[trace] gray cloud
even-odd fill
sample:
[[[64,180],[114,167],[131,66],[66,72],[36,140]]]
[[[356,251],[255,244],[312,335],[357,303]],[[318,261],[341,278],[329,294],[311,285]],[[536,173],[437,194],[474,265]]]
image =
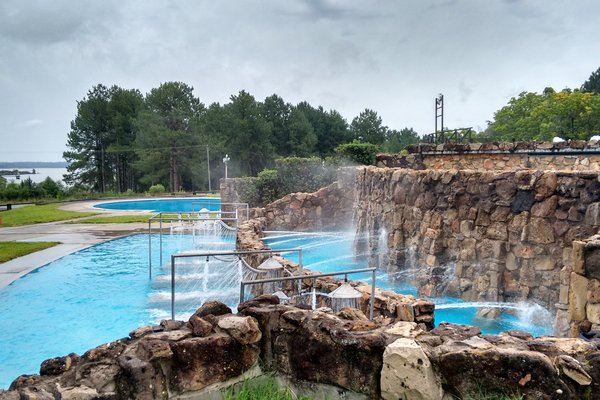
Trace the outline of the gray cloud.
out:
[[[29,128],[41,125],[43,124],[43,121],[38,119],[32,119],[24,121],[23,121],[16,124],[16,127],[19,128]]]
[[[76,114],[76,103],[97,82],[147,91],[165,81],[178,80],[191,84],[203,103],[228,102],[229,96],[244,88],[260,100],[275,92],[291,103],[303,101],[339,110],[349,121],[366,107],[377,110],[390,128],[413,127],[422,134],[433,130],[432,102],[440,91],[446,96],[446,126],[483,126],[508,99],[524,90],[539,91],[546,87],[578,87],[599,66],[596,54],[600,54],[598,14],[600,5],[591,0],[570,3],[536,0],[525,1],[433,0],[417,2],[367,2],[360,0],[306,0],[302,1],[254,0],[219,2],[204,0],[179,0],[81,1],[3,0],[0,4],[0,114],[0,160],[21,160],[33,157],[43,160],[59,160],[65,145],[70,121]],[[20,124],[34,120],[44,121],[26,129]]]

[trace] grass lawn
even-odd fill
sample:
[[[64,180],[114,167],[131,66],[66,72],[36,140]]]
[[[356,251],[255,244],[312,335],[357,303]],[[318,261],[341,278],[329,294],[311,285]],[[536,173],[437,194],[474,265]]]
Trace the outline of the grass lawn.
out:
[[[136,223],[140,222],[147,223],[151,215],[121,215],[119,216],[113,216],[103,217],[101,216],[71,221],[67,223],[71,224],[92,224],[115,223]]]
[[[35,205],[30,205],[12,209],[14,210],[0,212],[0,219],[2,219],[1,227],[8,227],[41,223],[64,220],[95,215],[98,213],[88,213],[68,211],[59,210],[58,208],[64,204],[56,203],[55,204]]]
[[[259,378],[256,380],[244,381],[241,387],[237,391],[232,387],[227,390],[223,393],[223,399],[226,400],[311,400],[310,398],[305,396],[294,393],[291,389],[279,386],[273,376],[266,379]]]
[[[59,242],[0,242],[0,263],[3,263],[15,258],[31,253],[45,249],[59,244]]]

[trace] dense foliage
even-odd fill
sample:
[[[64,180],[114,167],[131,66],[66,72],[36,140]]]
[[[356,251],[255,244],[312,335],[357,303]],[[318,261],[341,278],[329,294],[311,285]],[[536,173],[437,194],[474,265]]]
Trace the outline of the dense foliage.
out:
[[[305,164],[293,164],[301,168],[312,168],[312,164],[322,164],[321,160],[339,154],[338,146],[354,141],[373,144],[367,146],[378,150],[397,151],[418,139],[416,132],[408,128],[398,131],[388,129],[374,110],[366,109],[349,124],[337,111],[312,106],[305,101],[293,106],[274,93],[261,102],[244,90],[232,96],[227,104],[214,103],[206,106],[194,95],[192,86],[179,82],[165,82],[144,96],[137,90],[128,90],[113,86],[109,88],[101,84],[93,87],[77,105],[77,113],[72,123],[64,158],[70,163],[66,182],[79,188],[103,192],[145,191],[160,183],[170,192],[204,190],[217,187],[219,179],[224,176],[223,155],[229,154],[228,176],[257,176],[263,170],[276,167],[279,174],[287,175],[291,171],[284,160],[276,166],[276,159],[289,157],[310,158]],[[273,173],[263,172],[261,182],[273,181]],[[368,160],[372,161],[372,157],[350,158],[355,161]]]
[[[374,164],[377,152],[378,152],[378,146],[370,143],[363,143],[356,140],[353,142],[341,145],[336,148],[337,155],[342,159],[354,164],[362,164],[369,165]]]
[[[262,206],[293,192],[313,192],[332,183],[336,177],[336,162],[333,158],[324,161],[317,157],[309,158],[290,157],[275,160],[276,169],[266,169],[260,172],[257,177],[235,178],[235,186],[241,202],[245,202],[255,206]]]
[[[589,139],[592,135],[600,134],[600,94],[567,89],[560,92],[548,88],[542,93],[523,92],[516,98],[512,98],[507,105],[495,113],[495,118],[488,128],[488,133],[496,140],[544,140],[548,141],[557,136],[566,139]]]
[[[600,66],[597,70],[592,73],[587,81],[582,85],[581,89],[586,92],[590,92],[598,94],[600,94]]]
[[[165,82],[144,96],[136,89],[123,89],[117,86],[107,87],[101,84],[93,87],[77,105],[77,112],[71,126],[64,158],[70,163],[66,183],[82,189],[103,192],[145,191],[157,184],[163,185],[168,192],[216,189],[220,178],[224,176],[223,156],[229,154],[228,173],[229,177],[256,176],[266,169],[277,169],[277,175],[288,174],[285,163],[278,165],[275,160],[292,157],[328,159],[332,157],[353,163],[372,164],[378,151],[399,152],[408,145],[419,142],[419,135],[411,128],[389,129],[375,111],[367,108],[348,123],[339,112],[304,102],[292,105],[274,93],[260,102],[245,90],[231,96],[227,104],[214,103],[206,106],[194,95],[193,87],[181,82]],[[556,136],[566,139],[588,139],[593,135],[600,134],[600,67],[577,89],[554,90],[547,87],[542,93],[523,92],[495,113],[486,130],[474,135],[477,141],[549,140]],[[267,180],[274,181],[274,172],[264,172],[261,180],[266,191]]]
[[[523,140],[539,140],[548,141],[558,136],[563,139],[586,140],[592,136],[600,134],[600,68],[589,77],[580,89],[567,89],[557,92],[553,89],[548,87],[542,93],[528,92],[521,92],[518,97],[511,98],[508,103],[494,114],[494,120],[489,122],[487,130],[481,134],[479,139],[500,141]]]
[[[20,181],[19,183],[13,182],[6,184],[6,180],[0,179],[0,200],[10,202],[35,199],[44,199],[48,198],[57,199],[62,199],[65,195],[66,189],[58,182],[53,181],[50,177],[39,183],[35,183],[29,177]]]

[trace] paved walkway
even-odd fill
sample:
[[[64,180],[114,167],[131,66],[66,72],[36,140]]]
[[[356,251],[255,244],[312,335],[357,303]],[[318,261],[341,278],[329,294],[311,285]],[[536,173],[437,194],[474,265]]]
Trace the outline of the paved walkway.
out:
[[[4,263],[0,263],[0,290],[27,273],[71,253],[102,242],[111,239],[138,232],[146,232],[148,224],[142,223],[118,224],[65,224],[66,220],[48,223],[15,227],[0,228],[0,241],[36,242],[43,241],[62,242],[59,245],[23,256]],[[109,215],[131,214],[133,212],[109,212],[96,209],[92,209],[92,205],[99,202],[84,202],[70,203],[60,208],[76,211],[94,211]]]

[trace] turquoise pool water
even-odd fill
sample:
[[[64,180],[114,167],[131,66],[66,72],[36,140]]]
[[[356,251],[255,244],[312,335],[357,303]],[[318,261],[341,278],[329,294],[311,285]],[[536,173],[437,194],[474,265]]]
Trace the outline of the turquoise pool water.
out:
[[[37,373],[41,362],[46,359],[75,352],[79,354],[93,347],[125,336],[134,328],[170,317],[169,269],[166,264],[170,254],[192,249],[220,250],[233,249],[234,243],[232,239],[204,237],[201,247],[192,235],[163,235],[163,266],[159,262],[159,236],[152,234],[153,279],[148,278],[148,234],[139,234],[106,242],[64,257],[25,276],[0,291],[0,388],[7,388],[12,380],[21,374]],[[233,306],[237,304],[238,289],[235,282],[237,267],[231,264],[199,261],[195,264],[178,266],[176,305],[176,318],[184,319],[207,299],[219,299]],[[276,249],[302,247],[304,265],[312,270],[325,272],[365,267],[364,260],[354,260],[351,250],[352,235],[325,235],[271,237],[267,242]],[[436,310],[436,322],[446,321],[479,325],[484,333],[494,333],[510,329],[528,330],[536,335],[551,334],[551,327],[543,324],[531,325],[527,316],[520,317],[506,313],[494,320],[475,318],[475,309],[455,299],[432,299],[438,304],[457,303],[450,308]],[[379,273],[377,279],[378,286],[406,294],[416,294],[416,289],[407,282],[391,283],[385,274]],[[369,274],[349,278],[369,281]]]
[[[522,330],[530,332],[535,336],[552,335],[552,315],[540,306],[536,304],[518,304],[514,305],[487,303],[468,303],[452,297],[428,299],[436,303],[435,319],[436,325],[442,321],[479,326],[482,333],[493,334],[508,330]],[[364,268],[368,264],[365,259],[355,259],[352,249],[352,245],[354,238],[353,234],[334,233],[304,234],[291,233],[286,235],[275,234],[265,242],[273,248],[278,249],[302,247],[303,251],[303,266],[314,271],[327,272],[333,272],[342,270]],[[402,281],[392,280],[386,273],[378,272],[376,278],[378,287],[405,294],[417,295],[417,289],[406,280]],[[499,308],[503,310],[500,316],[494,319],[478,317],[476,312],[482,305]],[[371,279],[371,273],[351,275],[348,279],[364,281],[370,283]],[[297,262],[297,256],[291,253],[285,257]]]
[[[167,285],[161,280],[169,270],[159,264],[159,240],[157,235],[153,235],[153,280],[148,279],[148,234],[139,234],[106,242],[64,257],[30,273],[0,291],[0,388],[7,388],[14,378],[21,374],[39,373],[39,364],[45,359],[75,352],[80,354],[93,347],[125,336],[136,327],[170,318],[170,294]],[[194,248],[193,236],[189,235],[163,235],[163,252],[165,264],[170,254]],[[205,299],[197,295],[195,287],[180,285],[177,290],[188,299],[187,308],[198,307]],[[221,247],[233,248],[234,242],[225,243],[218,238],[211,241],[220,240]],[[180,310],[176,313],[181,317]]]
[[[132,200],[128,200],[105,203],[98,204],[93,207],[116,210],[140,210],[156,212],[196,212],[203,208],[207,208],[211,211],[216,211],[220,209],[220,198],[200,197],[198,198],[186,198],[164,199]]]

